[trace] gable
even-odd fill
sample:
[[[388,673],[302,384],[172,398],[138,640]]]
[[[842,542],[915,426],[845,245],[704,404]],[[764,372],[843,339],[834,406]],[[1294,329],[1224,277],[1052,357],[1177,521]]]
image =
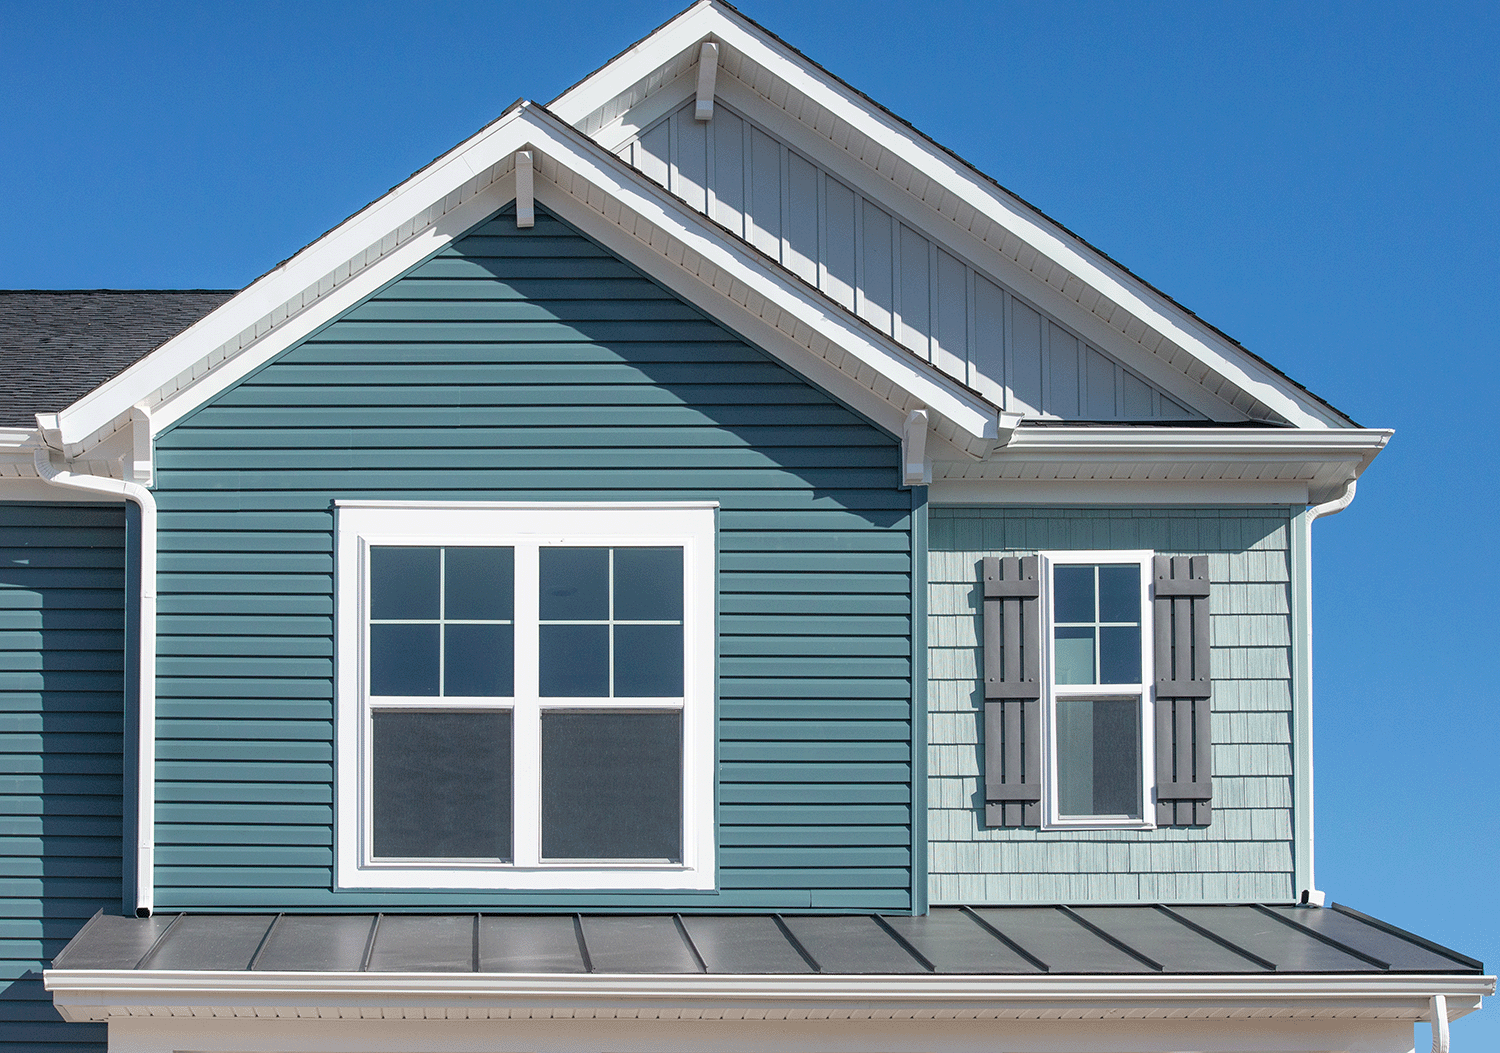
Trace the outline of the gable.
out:
[[[912,226],[878,199],[861,192],[730,106],[718,103],[711,121],[697,120],[692,99],[613,148],[620,157],[900,345],[1009,410],[1034,417],[1097,421],[1162,421],[1203,419],[1204,414],[1189,407],[1077,334],[921,228]]]
[[[534,228],[517,229],[512,208],[502,210],[190,414],[157,438],[159,639],[158,902],[162,909],[233,905],[241,908],[380,909],[383,905],[657,909],[911,909],[913,878],[912,652],[913,494],[901,489],[895,440],[540,207]],[[711,892],[388,891],[334,887],[331,793],[335,777],[335,501],[718,502],[718,891]],[[261,843],[243,845],[234,823],[255,825]]]

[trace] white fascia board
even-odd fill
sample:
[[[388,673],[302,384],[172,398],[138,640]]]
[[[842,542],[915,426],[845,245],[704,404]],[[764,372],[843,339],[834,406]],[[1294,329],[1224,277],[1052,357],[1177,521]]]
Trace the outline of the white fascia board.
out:
[[[63,443],[82,443],[108,427],[138,402],[150,407],[157,432],[328,319],[318,309],[331,302],[346,304],[368,294],[400,269],[440,248],[456,234],[454,215],[503,175],[511,153],[524,143],[527,107],[517,107],[259,279],[160,348],[56,415]],[[197,376],[177,396],[169,389],[188,372]],[[206,387],[200,382],[211,374],[214,380]],[[324,289],[336,289],[345,295],[332,296]]]
[[[1109,458],[1132,460],[1208,459],[1331,461],[1358,463],[1360,473],[1394,434],[1388,429],[1314,428],[1277,428],[1067,427],[1019,428],[1010,442],[993,453],[993,461],[1010,458],[1075,460]]]
[[[1188,1016],[1229,1016],[1250,1007],[1289,1016],[1324,1016],[1330,1008],[1348,1016],[1405,1014],[1419,1020],[1433,995],[1443,995],[1455,1011],[1470,1011],[1494,991],[1495,977],[1469,974],[1322,974],[1049,976],[916,976],[645,974],[475,974],[46,969],[42,977],[60,1012],[71,1020],[100,1019],[118,1012],[217,1009],[228,1015],[253,1015],[260,1007],[303,1007],[356,1017],[380,1009],[430,1010],[459,1005],[470,1011],[542,1009],[629,1016],[646,1010],[728,1008],[801,1017],[821,1005],[847,1019],[871,1018],[906,1009],[940,1016],[1065,1010],[1071,1017],[1123,1009]]]
[[[574,125],[708,36],[750,58],[763,69],[934,182],[963,205],[991,218],[1038,252],[1201,361],[1296,426],[1316,428],[1348,426],[1348,420],[1304,393],[1280,374],[1020,200],[1007,195],[885,112],[878,109],[834,78],[732,14],[704,0],[553,102],[550,109]]]
[[[444,246],[510,199],[514,174],[494,174],[522,146],[538,150],[537,194],[545,202],[562,202],[566,219],[614,216],[610,225],[623,234],[627,222],[635,236],[605,242],[654,277],[675,270],[674,292],[701,281],[696,272],[714,271],[714,290],[699,288],[694,301],[714,315],[735,301],[782,331],[813,337],[808,342],[837,349],[837,369],[879,397],[864,401],[892,403],[885,426],[895,433],[910,404],[926,405],[976,445],[995,439],[998,409],[983,398],[870,330],[769,261],[551,115],[535,107],[522,106],[319,241],[134,366],[57,416],[64,441],[76,443],[104,434],[137,403],[148,403],[155,432],[163,429]],[[570,209],[564,191],[542,173],[559,168],[571,172],[609,200]],[[266,330],[229,357],[208,358],[227,339],[261,324]],[[680,244],[669,259],[649,249],[654,239],[639,237],[645,225]],[[349,277],[317,296],[318,281],[339,267],[347,268]],[[468,183],[472,192],[435,215],[431,213]],[[189,370],[197,377],[169,394],[163,388]],[[381,253],[358,268],[351,262],[367,256],[371,246],[382,246]],[[800,346],[801,366],[816,367],[811,350]],[[695,264],[692,272],[676,266],[687,257]],[[494,178],[475,186],[475,173]],[[285,306],[299,300],[305,305],[293,312]]]
[[[607,210],[587,199],[589,210],[638,242],[632,248],[575,211],[563,216],[677,292],[686,293],[681,281],[672,282],[660,262],[663,258],[677,265],[679,279],[695,274],[694,283],[711,285],[721,298],[712,306],[696,299],[711,315],[720,316],[725,298],[783,335],[799,333],[810,339],[798,344],[804,357],[812,343],[837,349],[837,367],[901,411],[901,424],[912,406],[924,406],[976,442],[991,442],[998,437],[998,406],[875,331],[750,247],[574,130],[558,122],[535,141],[543,156],[538,177],[546,176],[553,164],[584,180],[608,201]],[[674,241],[654,262],[639,250],[658,231]],[[556,189],[577,202],[585,197],[549,179]],[[543,178],[538,178],[538,193],[547,201]],[[743,334],[759,343],[756,332]]]

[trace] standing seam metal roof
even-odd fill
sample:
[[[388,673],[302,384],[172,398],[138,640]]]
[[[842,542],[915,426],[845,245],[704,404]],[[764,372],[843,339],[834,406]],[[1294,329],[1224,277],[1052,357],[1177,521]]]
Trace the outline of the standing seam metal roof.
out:
[[[1482,963],[1340,905],[1330,908],[1253,905],[1158,906],[941,907],[924,916],[469,914],[164,914],[142,919],[97,914],[58,955],[54,970],[659,974],[1006,975],[1341,973],[1483,973]]]

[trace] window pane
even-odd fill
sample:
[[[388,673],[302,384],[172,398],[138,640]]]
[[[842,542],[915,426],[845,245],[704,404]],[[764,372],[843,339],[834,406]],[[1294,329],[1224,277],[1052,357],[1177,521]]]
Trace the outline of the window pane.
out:
[[[679,862],[681,858],[681,717],[679,713],[614,713],[551,711],[541,715],[542,856],[549,859],[653,859]]]
[[[609,627],[605,625],[544,625],[539,626],[539,694],[544,697],[607,697],[609,693]]]
[[[1054,621],[1059,623],[1074,622],[1093,622],[1095,618],[1094,587],[1094,566],[1054,566]]]
[[[513,570],[514,553],[512,548],[473,547],[469,548],[447,548],[445,555],[445,618],[460,620],[511,620],[514,602]]]
[[[371,695],[434,696],[439,695],[439,626],[435,624],[371,624],[370,628],[370,691]]]
[[[1140,682],[1141,670],[1141,651],[1140,626],[1101,626],[1100,631],[1100,684],[1135,684]]]
[[[1140,622],[1140,565],[1111,565],[1099,567],[1099,601],[1101,622]]]
[[[1058,794],[1059,813],[1071,817],[1102,816],[1139,818],[1141,797],[1140,766],[1141,739],[1138,720],[1140,703],[1138,699],[1089,700],[1085,699],[1058,699],[1057,704]]]
[[[507,697],[513,695],[513,627],[508,624],[449,624],[444,626],[445,641],[444,664],[444,696],[474,696]]]
[[[540,596],[540,617],[545,620],[604,620],[609,617],[608,594],[608,566],[609,550],[604,548],[542,547],[539,552]]]
[[[683,550],[679,548],[632,548],[614,549],[614,618],[625,620],[680,620],[683,616]]]
[[[1094,628],[1086,626],[1076,627],[1056,627],[1055,664],[1055,684],[1092,684],[1097,682],[1094,676]]]
[[[375,711],[372,715],[372,855],[385,858],[481,858],[509,860],[511,853],[511,790],[512,776],[511,715],[508,711],[469,713]]]
[[[439,549],[383,546],[370,548],[370,617],[374,619],[437,619],[439,615]]]
[[[683,626],[679,625],[616,625],[614,629],[615,665],[614,693],[616,697],[682,697],[684,677]]]

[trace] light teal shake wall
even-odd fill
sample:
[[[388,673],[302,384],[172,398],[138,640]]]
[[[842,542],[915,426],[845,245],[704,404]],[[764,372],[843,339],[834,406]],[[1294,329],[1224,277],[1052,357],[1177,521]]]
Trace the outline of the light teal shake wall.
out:
[[[1275,509],[1035,509],[934,507],[929,514],[929,893],[933,903],[1287,901],[1293,900],[1292,705],[1288,510]],[[979,563],[984,556],[1025,554],[1046,550],[1151,549],[1160,554],[1209,556],[1213,701],[1213,822],[1209,827],[1130,831],[1047,831],[985,828],[982,824],[982,716]]]
[[[158,437],[157,456],[160,517],[157,902],[161,909],[617,908],[622,909],[909,909],[911,904],[911,492],[900,489],[896,441],[540,209],[535,229],[518,231],[512,218],[496,217]],[[333,660],[333,499],[714,500],[720,502],[719,893],[524,894],[332,892]]]
[[[62,1023],[41,983],[41,971],[93,913],[120,910],[124,615],[124,513],[121,505],[0,504],[0,774],[0,1048],[65,1053],[104,1050],[105,1025]]]

